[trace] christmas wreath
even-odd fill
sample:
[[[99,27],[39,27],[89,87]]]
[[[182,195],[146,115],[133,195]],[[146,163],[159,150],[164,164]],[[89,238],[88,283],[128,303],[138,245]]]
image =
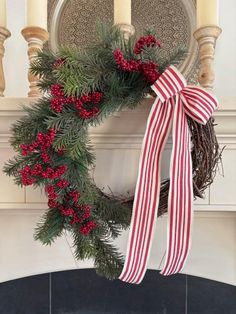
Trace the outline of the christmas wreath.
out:
[[[133,35],[127,40],[117,28],[105,26],[99,26],[99,40],[94,44],[83,49],[63,48],[56,54],[46,51],[40,52],[37,59],[32,63],[31,72],[40,77],[39,86],[45,94],[35,105],[24,108],[26,114],[13,125],[11,143],[18,154],[6,163],[4,171],[15,179],[15,183],[21,186],[31,185],[45,189],[48,199],[48,209],[36,228],[35,238],[44,244],[49,245],[66,230],[73,235],[75,257],[79,259],[92,258],[97,272],[111,279],[119,277],[123,266],[123,257],[112,242],[122,230],[129,227],[133,200],[121,200],[112,195],[108,195],[98,188],[90,176],[90,170],[95,164],[94,154],[88,135],[88,127],[98,125],[108,116],[125,108],[134,109],[139,105],[143,98],[152,93],[150,86],[154,83],[169,64],[179,63],[183,54],[180,50],[169,60],[164,60],[160,55],[161,44],[152,32],[147,32],[137,41]],[[188,117],[188,124],[191,131],[194,197],[203,197],[203,192],[213,179],[220,154],[214,131],[213,118],[204,126]],[[158,216],[166,212],[169,186],[169,179],[162,181]]]

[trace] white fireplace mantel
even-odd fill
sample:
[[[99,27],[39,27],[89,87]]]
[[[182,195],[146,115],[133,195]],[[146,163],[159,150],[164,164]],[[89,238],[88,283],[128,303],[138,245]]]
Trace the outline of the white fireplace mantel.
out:
[[[224,176],[219,173],[211,187],[207,192],[204,200],[197,201],[194,206],[195,212],[195,223],[192,249],[187,263],[183,272],[236,285],[236,192],[236,97],[225,97],[220,100],[220,108],[214,114],[217,125],[216,130],[220,146],[225,148],[223,154],[223,161]],[[92,267],[92,261],[76,262],[73,257],[73,250],[70,236],[66,234],[51,247],[45,247],[33,240],[33,229],[39,217],[47,207],[45,198],[40,191],[36,191],[31,188],[21,189],[13,184],[13,178],[9,178],[0,172],[0,282],[34,274],[67,269]],[[110,188],[117,193],[132,193],[134,189],[137,173],[139,153],[145,128],[147,116],[153,99],[146,99],[140,107],[132,111],[123,111],[106,120],[101,126],[90,130],[91,139],[96,151],[97,164],[94,176],[96,183],[106,189]],[[11,124],[23,115],[21,105],[28,105],[38,100],[33,98],[0,98],[0,162],[1,168],[6,160],[14,154],[8,142]],[[166,217],[161,217],[157,223],[157,236],[154,242],[153,249],[148,268],[158,269],[164,253],[166,234]],[[170,140],[166,146],[163,168],[163,177],[168,177],[168,163],[171,146]],[[124,233],[117,243],[123,252],[125,252],[127,233]]]

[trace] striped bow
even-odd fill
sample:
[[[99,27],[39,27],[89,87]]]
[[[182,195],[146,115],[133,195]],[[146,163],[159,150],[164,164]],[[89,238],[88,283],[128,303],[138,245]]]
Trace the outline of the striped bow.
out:
[[[191,135],[188,127],[186,114],[201,124],[206,124],[218,104],[217,100],[209,93],[200,87],[192,86],[186,86],[186,80],[175,67],[169,66],[152,87],[157,96],[150,113],[143,142],[133,208],[128,246],[126,259],[124,267],[119,279],[128,282],[137,284],[141,282],[145,274],[153,236],[154,224],[159,203],[159,197],[161,181],[160,174],[160,168],[161,156],[172,124],[172,137],[173,143],[170,170],[170,182],[168,202],[168,219],[167,246],[165,263],[161,273],[163,275],[170,275],[181,271],[187,258],[190,246],[190,239],[192,215],[192,204],[193,200],[192,179],[191,142]]]

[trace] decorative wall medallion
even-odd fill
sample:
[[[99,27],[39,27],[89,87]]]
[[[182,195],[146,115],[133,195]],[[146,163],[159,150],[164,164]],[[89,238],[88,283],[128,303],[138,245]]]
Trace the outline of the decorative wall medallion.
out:
[[[195,29],[195,0],[135,0],[132,4],[132,22],[138,35],[145,28],[154,27],[163,45],[162,54],[167,58],[176,51],[178,47],[186,47],[188,52],[186,58],[180,66],[180,69],[190,83],[197,82],[197,44],[192,35]],[[59,45],[66,45],[70,46],[74,45],[83,47],[89,42],[96,41],[96,21],[100,20],[113,23],[113,0],[53,0],[49,0],[49,25],[50,37],[49,46],[52,50],[56,50]]]

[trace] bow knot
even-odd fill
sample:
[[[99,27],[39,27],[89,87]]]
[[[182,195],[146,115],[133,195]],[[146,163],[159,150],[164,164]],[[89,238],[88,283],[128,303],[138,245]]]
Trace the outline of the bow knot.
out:
[[[158,79],[153,85],[152,88],[161,101],[162,102],[163,102],[176,95],[180,93],[187,85],[187,83],[185,79],[179,71],[178,73],[176,69],[174,66],[170,66],[164,71]]]

